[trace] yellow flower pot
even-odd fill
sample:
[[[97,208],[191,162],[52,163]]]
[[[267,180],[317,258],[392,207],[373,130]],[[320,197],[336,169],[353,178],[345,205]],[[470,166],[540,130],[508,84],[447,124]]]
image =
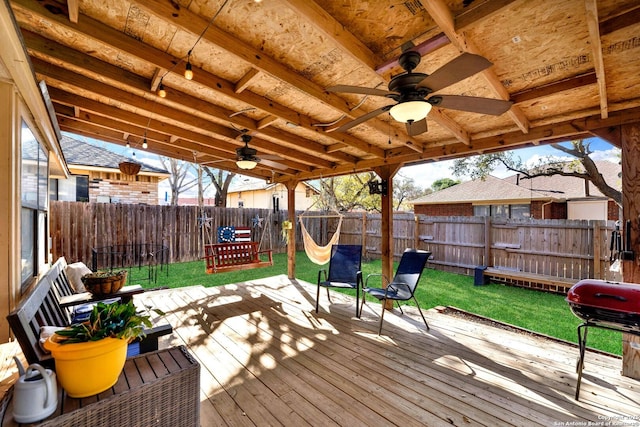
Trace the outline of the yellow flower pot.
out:
[[[55,341],[55,334],[45,342],[45,348],[51,352],[55,362],[56,374],[61,385],[69,396],[76,398],[91,396],[107,390],[116,383],[125,363],[127,350],[127,340],[115,338],[107,338],[97,341],[68,344],[60,344]]]

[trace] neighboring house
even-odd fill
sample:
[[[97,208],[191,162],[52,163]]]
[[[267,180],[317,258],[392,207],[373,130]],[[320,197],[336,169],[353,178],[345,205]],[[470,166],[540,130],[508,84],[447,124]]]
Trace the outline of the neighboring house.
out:
[[[60,142],[67,165],[72,176],[67,179],[52,179],[50,185],[51,200],[75,201],[109,203],[141,203],[153,205],[158,205],[158,186],[159,182],[169,177],[170,173],[162,168],[157,168],[93,145],[78,141],[67,136],[63,136]],[[135,175],[127,175],[120,170],[119,165],[123,162],[133,162],[141,164],[140,171]]]
[[[258,208],[280,210],[286,210],[288,205],[288,193],[286,187],[282,184],[270,184],[260,181],[255,181],[237,185],[230,189],[227,194],[227,207],[235,207]],[[307,210],[315,201],[314,196],[319,195],[319,190],[311,184],[304,182],[299,182],[295,189],[295,205],[297,210]]]
[[[483,216],[546,219],[584,219],[615,220],[619,219],[619,208],[613,201],[607,198],[591,183],[578,178],[558,175],[525,179],[517,174],[502,179],[489,175],[483,180],[479,179],[458,184],[409,202],[413,205],[415,213],[431,216]],[[602,161],[595,163],[608,184],[617,189],[621,188],[620,165],[612,162]]]

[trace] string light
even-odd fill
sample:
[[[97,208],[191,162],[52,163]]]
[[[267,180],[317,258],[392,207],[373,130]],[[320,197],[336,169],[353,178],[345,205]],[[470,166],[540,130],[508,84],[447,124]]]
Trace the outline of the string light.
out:
[[[128,140],[126,143],[126,148],[129,149],[130,149],[130,144]]]
[[[158,87],[158,91],[157,93],[161,98],[165,98],[167,95],[166,90],[165,90],[161,79]]]
[[[142,147],[143,149],[147,149],[148,147],[148,145],[146,137],[143,140]]]
[[[190,49],[187,56],[187,61],[184,74],[185,79],[190,80],[194,79],[193,78],[193,73],[192,66],[190,62],[190,56],[192,51]]]

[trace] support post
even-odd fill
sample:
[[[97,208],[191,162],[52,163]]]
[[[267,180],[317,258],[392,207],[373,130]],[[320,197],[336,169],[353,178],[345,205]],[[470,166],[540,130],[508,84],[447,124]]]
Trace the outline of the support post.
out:
[[[295,207],[295,192],[298,182],[293,180],[286,183],[287,193],[287,204],[288,220],[292,223],[292,228],[288,230],[287,248],[288,262],[288,279],[295,279],[296,251],[296,235],[295,231],[297,226],[296,222]]]
[[[622,126],[622,165],[623,225],[628,219],[631,225],[630,240],[624,244],[634,253],[633,260],[623,261],[623,282],[640,283],[640,182],[637,178],[640,174],[640,122]],[[640,337],[635,335],[623,333],[623,350],[622,375],[636,379],[640,379]]]
[[[381,230],[381,250],[382,274],[390,280],[393,276],[394,247],[393,234],[393,178],[402,165],[398,164],[396,165],[386,165],[374,169],[380,178],[387,181],[387,191],[381,196],[381,215],[382,219]],[[393,309],[393,301],[386,301],[385,309]]]

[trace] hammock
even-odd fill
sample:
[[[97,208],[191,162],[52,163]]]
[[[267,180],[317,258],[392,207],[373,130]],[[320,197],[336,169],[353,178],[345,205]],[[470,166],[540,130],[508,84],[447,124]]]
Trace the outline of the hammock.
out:
[[[320,246],[316,243],[308,232],[302,221],[302,216],[299,217],[305,252],[310,260],[314,263],[319,265],[323,265],[329,262],[331,254],[331,248],[333,245],[338,243],[343,216],[340,215],[339,223],[334,234],[326,246]]]

